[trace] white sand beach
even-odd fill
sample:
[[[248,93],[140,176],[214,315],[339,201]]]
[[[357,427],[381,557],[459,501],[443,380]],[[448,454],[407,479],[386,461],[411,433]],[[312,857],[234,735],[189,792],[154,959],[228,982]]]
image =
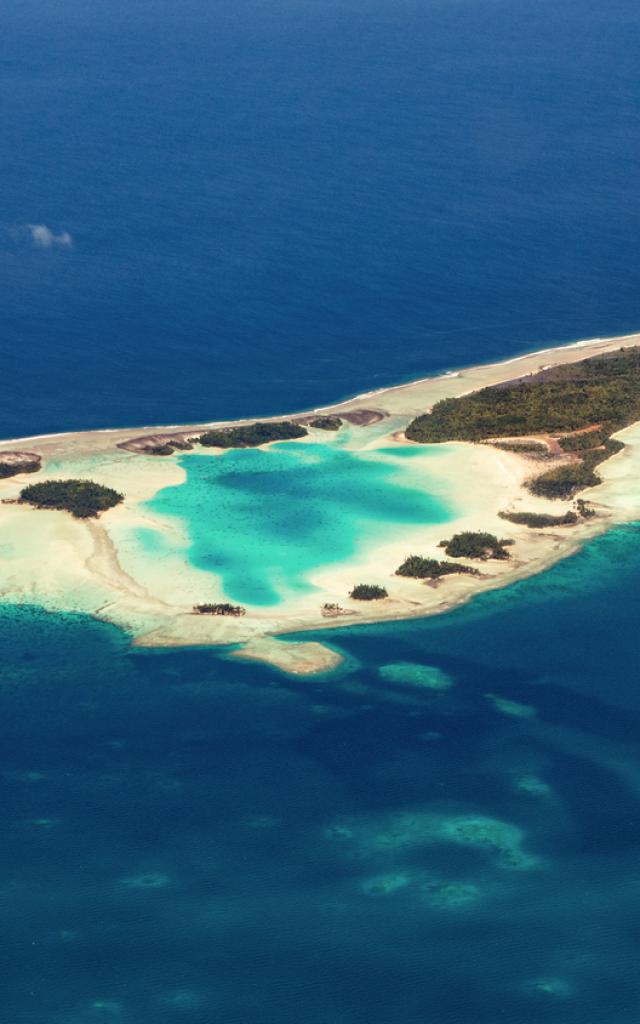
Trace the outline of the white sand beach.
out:
[[[570,507],[568,503],[536,498],[522,488],[523,481],[555,463],[538,466],[523,455],[482,444],[452,443],[440,447],[439,458],[429,460],[429,486],[452,504],[454,516],[445,524],[403,526],[398,534],[339,563],[321,566],[308,574],[313,589],[269,607],[249,607],[242,618],[199,616],[192,609],[206,591],[208,600],[228,600],[219,578],[192,565],[186,555],[190,538],[177,521],[152,514],[143,504],[162,488],[183,483],[187,476],[175,456],[157,457],[119,448],[118,444],[159,435],[188,436],[215,424],[83,432],[0,442],[0,453],[30,451],[42,457],[42,469],[35,475],[22,473],[0,481],[0,601],[38,604],[48,609],[87,613],[125,629],[136,644],[149,647],[193,645],[239,645],[235,654],[268,661],[285,671],[308,675],[333,669],[340,660],[335,651],[316,642],[283,643],[273,638],[280,634],[428,615],[444,611],[482,592],[541,571],[614,524],[640,518],[640,424],[619,432],[626,448],[599,466],[602,484],[580,494],[598,509],[598,516],[571,526],[535,530],[503,521],[497,514],[502,510],[561,513]],[[402,433],[412,417],[427,410],[442,397],[456,397],[485,386],[534,373],[545,367],[640,344],[640,334],[622,338],[596,339],[535,353],[493,365],[474,367],[361,396],[321,411],[354,417],[347,444],[351,450],[364,453],[407,446]],[[461,530],[482,530],[514,540],[510,560],[482,563],[479,576],[452,575],[432,584],[396,576],[394,571],[409,554],[441,558],[440,540]],[[34,509],[14,501],[26,483],[60,477],[81,477],[114,487],[125,495],[125,501],[96,520],[77,520],[66,512]],[[160,557],[150,558],[129,542],[134,528],[148,526],[168,535],[172,543]],[[365,603],[348,598],[352,585],[363,580],[385,586],[389,595],[385,600]],[[339,604],[347,614],[329,619],[321,612],[325,603]],[[312,431],[305,443],[331,441],[326,432]],[[414,459],[415,474],[423,473],[423,460]]]

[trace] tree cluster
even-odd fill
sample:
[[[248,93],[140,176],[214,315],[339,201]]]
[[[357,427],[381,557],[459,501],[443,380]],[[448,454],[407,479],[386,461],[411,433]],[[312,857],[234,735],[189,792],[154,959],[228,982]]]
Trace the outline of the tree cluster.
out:
[[[519,441],[499,441],[491,442],[492,447],[521,454],[535,455],[544,458],[550,455],[547,445],[542,442],[532,441]]]
[[[533,495],[554,499],[567,499],[586,488],[596,486],[602,482],[599,475],[594,469],[601,463],[624,448],[624,443],[608,437],[601,447],[586,451],[579,461],[558,467],[528,481],[526,485]]]
[[[65,510],[77,518],[95,518],[102,512],[124,501],[124,496],[115,490],[88,480],[74,479],[45,481],[26,486],[20,493],[20,500],[39,508]]]
[[[389,596],[385,587],[373,584],[357,584],[352,590],[349,595],[352,599],[369,601],[370,600],[378,600]]]
[[[454,558],[463,557],[485,559],[492,558],[505,560],[510,557],[506,548],[513,544],[513,540],[501,539],[488,532],[464,531],[455,535],[448,540],[443,540],[439,546],[443,547],[447,555]]]
[[[640,349],[621,349],[617,352],[551,368],[529,377],[482,389],[472,394],[437,402],[429,413],[419,416],[410,423],[406,431],[407,438],[424,443],[442,442],[451,440],[478,441],[501,437],[514,438],[529,434],[571,435],[558,438],[563,451],[582,453],[581,461],[556,468],[529,481],[527,485],[533,494],[551,498],[570,498],[582,489],[602,482],[594,468],[624,446],[612,439],[611,434],[640,419]],[[588,426],[598,429],[584,431]]]
[[[613,431],[640,419],[640,351],[634,348],[551,368],[530,377],[482,389],[469,395],[443,400],[435,404],[431,412],[415,418],[406,430],[408,439],[425,443],[455,440],[475,441],[496,437],[511,437],[540,433],[555,434],[568,433],[594,424],[605,425],[607,436]]]
[[[221,616],[231,616],[238,617],[246,614],[246,609],[242,606],[224,602],[222,603],[205,603],[194,605],[194,612],[198,614],[205,614]]]
[[[307,436],[308,432],[305,427],[291,421],[281,421],[277,422],[258,422],[242,426],[207,431],[197,439],[202,446],[224,448],[222,449],[256,447],[270,442],[295,439]]]
[[[335,415],[318,416],[309,422],[310,426],[317,429],[332,431],[336,431],[340,429],[342,425],[342,421],[341,418]]]
[[[420,579],[436,579],[449,574],[464,574],[479,575],[478,570],[462,564],[449,561],[423,557],[416,555],[410,555],[396,571],[396,575]]]
[[[518,512],[500,512],[499,517],[518,525],[524,525],[531,528],[541,528],[557,526],[573,525],[578,522],[578,514],[573,511],[568,511],[562,515],[556,515],[540,513]]]
[[[40,468],[40,460],[31,462],[4,462],[0,461],[0,480],[24,473],[30,473],[37,472]]]

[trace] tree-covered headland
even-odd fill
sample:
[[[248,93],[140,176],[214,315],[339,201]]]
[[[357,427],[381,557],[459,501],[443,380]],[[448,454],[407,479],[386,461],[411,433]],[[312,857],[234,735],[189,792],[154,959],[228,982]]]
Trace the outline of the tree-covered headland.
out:
[[[567,498],[584,488],[601,482],[594,468],[623,446],[610,438],[611,434],[640,419],[640,350],[636,348],[623,349],[616,352],[550,368],[525,378],[485,388],[471,394],[438,402],[429,413],[419,416],[410,423],[406,431],[407,438],[424,444],[458,440],[473,441],[541,434],[559,437],[563,450],[579,455],[579,461],[558,467],[530,481],[529,488],[535,494],[547,497]],[[597,429],[576,435],[590,426]]]
[[[241,426],[211,430],[204,433],[195,439],[204,447],[216,447],[224,449],[254,447],[276,441],[298,439],[308,435],[306,428],[299,424],[292,421],[281,421],[277,422],[258,422]]]
[[[119,504],[124,500],[124,496],[115,490],[88,480],[74,479],[45,481],[29,485],[20,491],[20,500],[38,508],[69,511],[75,518],[95,518],[102,512]]]

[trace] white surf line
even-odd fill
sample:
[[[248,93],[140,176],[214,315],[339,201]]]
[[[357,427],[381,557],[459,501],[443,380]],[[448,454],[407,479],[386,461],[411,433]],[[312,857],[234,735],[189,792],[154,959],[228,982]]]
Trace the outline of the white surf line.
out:
[[[244,422],[250,422],[254,419],[267,421],[289,416],[311,415],[345,407],[351,403],[397,390],[409,388],[416,385],[457,377],[475,370],[506,366],[540,355],[613,342],[623,342],[629,339],[638,338],[640,343],[640,330],[627,334],[592,338],[563,343],[546,348],[523,353],[495,363],[480,363],[456,369],[444,371],[428,377],[413,379],[404,383],[384,386],[328,405],[297,413],[281,413],[266,417],[240,417],[233,420],[210,421],[198,424],[149,425],[79,430],[24,436],[0,440],[0,447],[5,445],[85,435],[89,434],[132,433],[143,431],[162,433],[169,431],[185,432],[191,429],[209,428]]]

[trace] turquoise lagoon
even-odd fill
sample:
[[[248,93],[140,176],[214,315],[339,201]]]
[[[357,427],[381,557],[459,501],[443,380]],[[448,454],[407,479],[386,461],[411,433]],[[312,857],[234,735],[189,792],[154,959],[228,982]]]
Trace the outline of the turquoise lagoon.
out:
[[[156,556],[169,551],[186,536],[186,556],[195,567],[219,575],[228,598],[247,604],[267,606],[313,589],[306,576],[314,569],[335,563],[390,539],[391,530],[422,524],[447,522],[455,510],[441,483],[429,469],[441,456],[444,447],[427,452],[392,447],[370,452],[353,452],[337,439],[328,443],[284,443],[265,449],[232,450],[218,456],[193,454],[178,458],[187,475],[186,483],[161,489],[145,507],[153,513],[180,521],[179,538],[151,528],[137,528],[134,540],[145,555]]]

